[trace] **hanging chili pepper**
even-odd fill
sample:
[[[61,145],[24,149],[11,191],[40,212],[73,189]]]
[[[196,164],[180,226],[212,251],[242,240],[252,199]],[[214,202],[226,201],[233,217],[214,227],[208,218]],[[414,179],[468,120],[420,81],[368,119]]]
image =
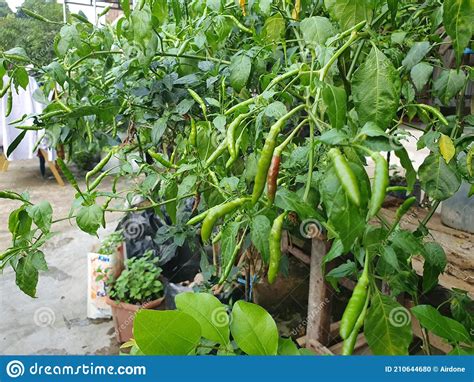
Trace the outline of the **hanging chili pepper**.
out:
[[[283,224],[284,220],[286,216],[287,212],[282,212],[274,221],[272,225],[269,237],[269,251],[270,255],[269,262],[269,268],[267,276],[268,280],[270,284],[274,282],[278,274],[281,260],[281,240]]]
[[[374,179],[372,187],[371,197],[369,203],[369,208],[368,217],[369,219],[375,216],[381,208],[386,196],[386,190],[389,184],[389,174],[388,165],[386,160],[381,154],[376,152],[372,152],[371,156],[375,163],[375,168]]]
[[[171,162],[165,159],[161,154],[157,153],[150,149],[149,151],[148,149],[148,154],[154,159],[164,166],[165,167],[171,169],[171,168],[175,169],[179,167],[177,166]]]
[[[241,206],[250,199],[245,197],[243,198],[239,198],[229,202],[221,204],[211,208],[208,212],[204,219],[201,230],[201,238],[204,243],[208,242],[212,233],[213,228],[217,220],[222,217],[232,212],[237,208]]]
[[[197,130],[194,118],[191,117],[191,130],[189,136],[189,142],[192,146],[197,147]]]
[[[359,332],[362,327],[364,323],[365,319],[370,298],[369,294],[368,294],[362,311],[357,320],[351,333],[348,338],[344,340],[341,355],[352,355],[355,345]]]
[[[360,204],[360,193],[358,184],[357,179],[347,161],[338,148],[333,148],[329,150],[328,155],[333,163],[336,174],[342,186],[350,200],[357,206],[361,205]]]
[[[343,314],[340,324],[340,335],[343,340],[348,338],[353,330],[357,321],[363,310],[367,298],[369,281],[368,271],[369,265],[369,255],[366,250],[364,269],[355,287]]]
[[[11,114],[13,102],[13,94],[11,88],[9,88],[7,98],[7,102],[5,114],[5,117],[7,117]]]
[[[277,183],[279,171],[281,157],[274,155],[272,158],[271,164],[268,172],[267,179],[267,197],[269,205],[272,205],[274,201],[277,189]]]
[[[254,186],[252,196],[252,204],[255,204],[258,200],[263,192],[267,178],[268,170],[270,166],[276,144],[276,139],[286,121],[299,111],[303,109],[306,105],[300,105],[295,108],[279,119],[271,128],[267,137],[259,159],[256,176],[255,175]]]

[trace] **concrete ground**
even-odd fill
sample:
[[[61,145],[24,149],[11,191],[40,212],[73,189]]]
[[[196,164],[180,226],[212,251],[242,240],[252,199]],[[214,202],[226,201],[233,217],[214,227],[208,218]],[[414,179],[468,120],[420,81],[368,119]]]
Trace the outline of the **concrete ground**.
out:
[[[0,301],[2,308],[2,320],[0,320],[0,354],[118,354],[119,350],[111,320],[90,320],[86,317],[87,279],[87,252],[99,244],[99,239],[84,233],[69,222],[65,221],[53,226],[57,234],[43,247],[49,270],[40,274],[36,299],[31,298],[21,292],[15,283],[15,274],[9,266],[0,277]],[[29,191],[32,201],[48,200],[52,205],[55,219],[67,216],[75,191],[69,184],[64,187],[59,186],[47,171],[48,180],[40,176],[38,159],[28,161],[12,162],[7,173],[0,172],[0,190]],[[8,215],[18,203],[13,201],[0,200],[0,253],[10,245],[11,238],[7,228]],[[116,214],[107,216],[108,226],[99,232],[100,238],[114,230],[120,215]]]

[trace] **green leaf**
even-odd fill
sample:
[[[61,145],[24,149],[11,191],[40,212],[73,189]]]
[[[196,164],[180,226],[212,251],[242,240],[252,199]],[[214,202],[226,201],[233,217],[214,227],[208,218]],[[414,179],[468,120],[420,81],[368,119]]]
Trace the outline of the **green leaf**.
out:
[[[394,151],[395,155],[399,158],[401,166],[405,169],[405,176],[407,183],[408,190],[411,192],[412,191],[416,181],[416,172],[414,168],[411,160],[405,148],[400,148]]]
[[[443,4],[443,23],[447,33],[452,39],[458,68],[460,66],[464,49],[468,46],[473,33],[474,17],[474,5],[472,0],[445,0]]]
[[[164,22],[167,19],[168,15],[168,1],[166,0],[154,0],[153,2],[152,11],[152,15],[157,19],[160,24]]]
[[[201,327],[198,321],[188,314],[180,311],[161,311],[147,310],[143,309],[138,311],[134,319],[133,328],[134,337],[139,348],[146,355],[187,355],[194,351],[201,337]]]
[[[176,183],[172,180],[171,180],[164,184],[164,194],[165,200],[170,200],[176,198],[176,197],[178,193],[178,187]],[[165,204],[165,208],[167,213],[170,217],[171,221],[172,221],[174,225],[176,223],[177,213],[177,207],[178,201],[174,200],[170,202]]]
[[[221,246],[221,251],[222,265],[224,270],[231,259],[235,249],[237,242],[237,236],[240,225],[238,222],[231,222],[228,224],[226,224],[222,231]]]
[[[336,19],[343,30],[349,29],[364,20],[371,21],[374,3],[372,0],[354,0],[350,1],[344,0],[324,0],[325,7],[327,8],[332,18]]]
[[[16,275],[16,284],[23,292],[31,297],[36,297],[36,289],[38,281],[38,270],[35,266],[34,261],[35,257],[34,253],[31,253],[26,256],[21,257],[18,262],[15,269]]]
[[[318,44],[320,45],[324,45],[327,39],[335,34],[333,26],[329,19],[325,17],[317,16],[306,18],[300,23],[300,28],[302,33],[303,39],[307,45],[314,46]]]
[[[269,257],[269,242],[268,240],[271,228],[271,224],[269,219],[264,215],[257,215],[252,219],[250,228],[251,232],[251,240],[254,245],[260,253],[265,263],[268,263]]]
[[[153,144],[155,145],[159,145],[162,137],[167,128],[168,118],[164,117],[160,118],[154,122],[152,129],[151,135]]]
[[[248,56],[244,54],[239,54],[241,55],[234,56],[232,60],[229,68],[230,72],[230,78],[229,78],[231,86],[233,87],[235,91],[240,92],[241,90],[246,84],[249,78],[251,72],[252,64],[251,60]]]
[[[373,47],[364,63],[360,66],[354,74],[352,82],[352,89],[355,107],[362,125],[370,121],[375,123],[384,130],[388,127],[397,110],[399,104],[401,88],[400,78],[399,74],[389,59],[378,49]]]
[[[300,353],[296,345],[291,338],[279,338],[278,345],[278,355],[289,356],[296,356],[300,355]]]
[[[454,69],[444,70],[441,74],[433,83],[433,93],[440,99],[443,104],[448,105],[451,99],[458,94],[458,93],[463,87],[466,80],[466,76],[463,71],[458,71]]]
[[[43,201],[35,205],[31,205],[26,208],[26,210],[33,221],[37,226],[39,228],[45,233],[49,232],[50,230],[52,219],[52,215],[53,211],[50,203],[46,201]]]
[[[425,293],[429,291],[433,288],[438,284],[438,279],[439,275],[443,272],[447,264],[447,260],[446,255],[442,247],[437,243],[433,242],[429,242],[424,245],[425,250],[423,254],[425,260],[424,264],[423,277],[423,292]]]
[[[361,192],[361,208],[357,207],[350,200],[332,167],[328,168],[320,184],[320,189],[321,197],[327,213],[329,224],[337,234],[343,244],[344,252],[348,252],[357,238],[363,234],[366,224],[366,219],[367,211],[366,207],[369,196],[368,193],[370,189],[370,182],[364,169],[354,163],[350,163],[351,168],[360,184],[359,188]]]
[[[226,346],[230,341],[229,337],[230,333],[229,325],[230,320],[225,307],[216,297],[208,293],[196,293],[189,292],[176,295],[175,301],[177,309],[191,315],[200,324],[202,337]]]
[[[453,162],[447,164],[446,162],[439,154],[431,153],[425,160],[418,170],[419,178],[421,182],[423,190],[432,198],[441,201],[449,198],[458,190],[461,184],[461,179]]]
[[[124,13],[127,18],[130,16],[130,4],[129,0],[119,0],[120,6]]]
[[[377,291],[372,298],[365,322],[364,329],[364,334],[367,340],[369,346],[374,355],[408,355],[408,348],[413,338],[411,323],[411,317],[409,311],[393,299]]]
[[[267,42],[275,42],[279,41],[282,37],[284,33],[285,29],[285,22],[282,15],[278,13],[266,19],[263,29],[263,35]]]
[[[295,211],[302,220],[310,218],[319,218],[320,216],[316,210],[312,206],[307,203],[303,202],[301,198],[294,192],[290,191],[285,188],[281,187],[277,190],[275,201],[275,205],[280,208],[287,211]]]
[[[15,71],[14,72],[13,80],[16,86],[21,86],[25,91],[27,87],[29,82],[29,78],[28,73],[24,67],[17,67]]]
[[[331,146],[336,145],[345,144],[349,142],[349,137],[344,131],[340,130],[338,130],[334,128],[335,129],[330,129],[324,132],[323,134],[316,138],[317,140],[318,141]]]
[[[81,230],[92,235],[96,235],[98,229],[102,221],[103,215],[103,211],[101,207],[95,204],[90,206],[82,206],[78,212],[76,218],[76,222]]]
[[[328,85],[323,88],[322,94],[324,102],[327,107],[327,111],[330,122],[333,128],[340,129],[344,127],[346,121],[347,107],[347,96],[344,88],[340,87],[336,87],[331,85]]]
[[[399,271],[400,269],[398,261],[398,259],[395,252],[392,247],[388,246],[382,246],[381,249],[381,257],[385,263],[391,266],[394,270]]]
[[[408,70],[410,70],[423,59],[430,50],[431,46],[427,40],[422,42],[416,42],[410,49],[406,56],[402,62],[402,65]]]
[[[258,305],[242,301],[238,301],[234,304],[232,312],[231,332],[234,339],[240,349],[249,355],[276,355],[278,347],[278,332],[276,324],[271,315],[263,308]]]
[[[27,130],[24,130],[14,139],[8,147],[6,155],[8,158],[18,146],[21,142],[25,136],[27,132]]]
[[[429,64],[425,62],[421,62],[412,67],[410,72],[410,76],[417,91],[421,91],[427,83],[431,76],[433,71],[433,67]]]
[[[463,342],[470,343],[471,340],[469,335],[464,326],[458,322],[450,318],[441,315],[437,309],[429,305],[420,305],[410,308],[412,312],[419,321],[422,326],[434,334],[450,341],[457,342]]]

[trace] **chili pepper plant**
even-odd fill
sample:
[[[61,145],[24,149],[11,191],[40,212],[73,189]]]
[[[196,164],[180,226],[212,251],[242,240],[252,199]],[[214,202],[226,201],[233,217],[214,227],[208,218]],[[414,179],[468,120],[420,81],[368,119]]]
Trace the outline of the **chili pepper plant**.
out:
[[[447,262],[444,250],[431,236],[427,225],[440,203],[456,193],[463,182],[469,183],[474,194],[473,141],[474,118],[465,109],[465,92],[474,72],[463,52],[472,42],[474,4],[469,0],[384,1],[380,0],[296,0],[224,1],[140,0],[132,10],[127,0],[120,2],[124,15],[112,23],[97,26],[80,15],[71,15],[53,42],[57,58],[47,66],[39,67],[19,48],[0,53],[1,96],[28,85],[28,69],[31,64],[43,84],[34,97],[46,106],[41,114],[26,115],[14,123],[22,132],[8,150],[12,152],[28,130],[44,130],[70,157],[82,142],[99,142],[109,153],[86,177],[84,186],[69,172],[67,159],[57,161],[65,177],[77,191],[69,217],[55,217],[48,201],[33,202],[28,195],[1,190],[0,197],[18,201],[18,208],[11,212],[8,223],[13,243],[0,257],[0,267],[13,266],[18,287],[34,298],[39,272],[47,268],[41,247],[52,236],[55,222],[65,218],[76,222],[78,228],[93,235],[105,224],[105,213],[164,207],[179,231],[200,234],[204,245],[212,241],[220,247],[210,283],[230,285],[241,256],[257,256],[262,266],[254,272],[260,280],[275,281],[282,267],[280,241],[283,228],[294,232],[313,223],[332,245],[323,262],[340,261],[328,276],[337,288],[337,279],[350,278],[357,282],[341,320],[340,335],[345,340],[343,354],[352,354],[356,336],[362,329],[373,354],[408,354],[413,338],[411,317],[417,317],[423,329],[423,352],[431,353],[428,331],[452,345],[452,355],[472,352],[473,321],[468,292],[453,289],[448,308],[441,310],[419,301],[436,286]],[[413,231],[399,225],[414,199],[408,198],[391,221],[380,211],[389,186],[387,152],[403,166],[406,185],[397,187],[410,197],[417,180],[432,203]],[[408,136],[430,152],[416,171],[406,144]],[[137,194],[148,200],[147,207],[124,207]],[[411,265],[414,256],[424,257],[424,271],[419,275]],[[136,186],[117,192],[117,180],[131,178]],[[409,311],[396,300],[404,294],[415,304]],[[119,169],[102,171],[113,156],[120,161]],[[442,52],[452,48],[454,63],[447,65]],[[98,186],[108,177],[115,179],[111,188],[105,191]],[[196,199],[192,212],[182,207],[188,198]],[[431,103],[418,102],[419,94],[429,95]],[[50,21],[29,11],[28,16]]]

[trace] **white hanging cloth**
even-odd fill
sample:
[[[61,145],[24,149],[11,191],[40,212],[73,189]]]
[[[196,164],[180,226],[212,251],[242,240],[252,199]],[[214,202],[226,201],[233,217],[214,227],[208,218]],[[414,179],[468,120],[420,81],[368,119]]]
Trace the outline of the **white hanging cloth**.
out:
[[[17,92],[13,86],[13,104],[11,114],[7,117],[5,116],[7,105],[7,94],[0,101],[0,147],[2,145],[4,154],[6,155],[8,148],[18,135],[23,131],[9,124],[27,114],[35,114],[39,113],[43,110],[44,106],[33,99],[33,93],[39,87],[36,81],[33,77],[29,77],[29,83],[26,89],[19,87]],[[7,159],[10,161],[31,159],[36,156],[36,153],[39,148],[47,150],[48,154],[48,160],[51,161],[55,160],[56,154],[54,148],[48,147],[48,140],[43,138],[45,134],[45,130],[35,131],[29,130],[21,142],[15,149]],[[31,119],[21,123],[23,125],[32,125]],[[4,83],[9,79],[5,76],[3,79]],[[40,139],[41,143],[37,145]]]

